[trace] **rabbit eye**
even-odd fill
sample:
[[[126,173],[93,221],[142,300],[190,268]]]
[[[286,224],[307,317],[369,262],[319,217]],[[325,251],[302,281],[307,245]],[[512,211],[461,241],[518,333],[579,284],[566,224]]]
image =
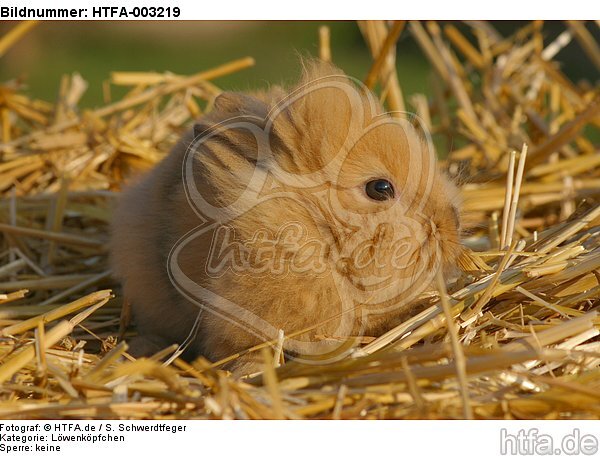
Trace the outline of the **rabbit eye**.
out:
[[[382,179],[377,179],[368,182],[365,187],[365,191],[370,198],[374,200],[382,201],[394,198],[394,189],[392,185],[388,180]]]

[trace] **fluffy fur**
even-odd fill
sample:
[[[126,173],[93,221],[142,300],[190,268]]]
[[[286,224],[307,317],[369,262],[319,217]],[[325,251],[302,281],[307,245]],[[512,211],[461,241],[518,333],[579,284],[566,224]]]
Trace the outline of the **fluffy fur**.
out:
[[[130,343],[133,355],[147,355],[171,343],[184,344],[187,359],[202,355],[213,362],[275,337],[280,328],[287,336],[309,327],[313,329],[285,340],[288,352],[310,360],[330,358],[341,352],[340,346],[313,343],[316,335],[377,335],[393,326],[410,306],[411,293],[429,286],[436,267],[453,265],[460,251],[456,190],[440,172],[425,143],[412,127],[391,121],[374,98],[331,65],[309,61],[300,84],[288,93],[277,87],[265,93],[249,95],[226,93],[218,97],[213,111],[199,121],[166,158],[141,181],[124,192],[114,218],[111,250],[115,273],[123,281],[125,298],[130,302],[140,336]],[[250,270],[239,272],[226,267],[212,274],[207,269],[220,220],[199,218],[181,177],[188,146],[209,131],[214,134],[198,146],[191,163],[192,185],[206,202],[223,211],[236,239],[250,251]],[[175,260],[183,273],[210,295],[190,296],[174,286],[168,267],[170,251],[184,235],[203,225],[212,228],[189,242]],[[287,269],[293,259],[305,266],[303,270],[256,270],[261,260],[252,257],[253,247],[266,239]],[[383,178],[392,182],[396,196],[388,201],[374,201],[364,192],[367,181]],[[416,248],[402,259],[406,264],[391,266],[394,242],[399,240]],[[302,228],[300,248],[276,236],[291,225]],[[242,372],[256,369],[252,356],[245,356],[229,366]],[[270,144],[267,154],[258,153],[262,142]],[[230,310],[228,302],[239,306]]]

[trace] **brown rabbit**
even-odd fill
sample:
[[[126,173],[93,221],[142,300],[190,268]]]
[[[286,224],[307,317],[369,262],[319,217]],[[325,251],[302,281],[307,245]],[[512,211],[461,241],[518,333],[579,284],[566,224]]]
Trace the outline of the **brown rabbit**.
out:
[[[131,304],[139,336],[131,342],[132,355],[148,355],[172,343],[180,344],[187,359],[202,355],[213,362],[268,340],[277,339],[280,329],[286,334],[285,352],[306,362],[324,362],[347,354],[348,346],[340,341],[353,335],[377,335],[397,323],[415,295],[429,287],[438,268],[452,266],[460,252],[457,192],[438,169],[430,144],[408,121],[391,118],[372,95],[328,63],[307,62],[301,83],[289,93],[279,88],[255,95],[224,93],[217,98],[212,112],[202,118],[161,163],[137,184],[125,191],[114,218],[111,248],[115,272],[123,282],[125,297]],[[254,357],[244,356],[228,367],[243,372],[258,370]]]

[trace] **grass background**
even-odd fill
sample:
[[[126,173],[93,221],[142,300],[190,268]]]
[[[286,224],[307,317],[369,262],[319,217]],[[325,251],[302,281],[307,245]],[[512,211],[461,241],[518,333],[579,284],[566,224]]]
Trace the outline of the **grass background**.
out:
[[[169,71],[180,74],[192,74],[240,57],[251,56],[256,59],[256,67],[216,80],[216,84],[225,89],[242,90],[267,87],[269,84],[294,81],[299,73],[299,55],[318,55],[318,26],[325,24],[331,28],[332,53],[334,62],[349,74],[360,79],[365,77],[371,61],[371,57],[355,22],[268,21],[217,22],[191,21],[167,22],[42,22],[13,47],[0,61],[0,82],[16,78],[26,83],[28,95],[50,101],[55,99],[62,74],[78,72],[89,82],[90,86],[81,103],[88,107],[102,104],[102,82],[108,78],[111,71]],[[403,91],[407,95],[418,92],[429,93],[429,65],[406,29],[398,44],[398,72]],[[576,43],[572,43],[558,55],[566,72],[574,79],[586,78],[592,82],[598,78],[598,73],[585,57]],[[546,22],[544,26],[546,44],[566,27],[562,22]],[[495,22],[494,26],[506,36],[524,23],[515,22]],[[0,35],[10,29],[15,23],[5,22],[0,24]],[[598,37],[599,28],[592,25],[587,27]]]

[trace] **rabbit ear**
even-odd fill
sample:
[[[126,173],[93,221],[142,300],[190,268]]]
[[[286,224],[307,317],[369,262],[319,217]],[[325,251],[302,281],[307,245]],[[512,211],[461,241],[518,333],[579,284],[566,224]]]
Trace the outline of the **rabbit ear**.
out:
[[[227,220],[238,211],[244,211],[242,204],[253,204],[258,201],[263,176],[266,175],[267,159],[262,157],[268,153],[268,134],[265,130],[268,113],[268,104],[256,97],[234,93],[223,93],[216,98],[213,109],[194,124],[194,137],[188,149],[190,153],[186,155],[186,171],[190,177],[186,183],[189,194],[194,196],[190,200],[195,206],[196,212],[205,218],[220,221]]]
[[[264,118],[268,115],[268,108],[267,104],[257,98],[244,94],[232,92],[225,92],[216,97],[214,104],[216,109],[225,112],[233,114],[249,115]]]
[[[214,102],[214,108],[211,115],[199,120],[194,126],[194,138],[200,135],[211,126],[220,121],[243,117],[244,121],[251,122],[263,128],[269,111],[269,106],[263,101],[251,96],[239,93],[231,92],[224,92],[217,96]]]

